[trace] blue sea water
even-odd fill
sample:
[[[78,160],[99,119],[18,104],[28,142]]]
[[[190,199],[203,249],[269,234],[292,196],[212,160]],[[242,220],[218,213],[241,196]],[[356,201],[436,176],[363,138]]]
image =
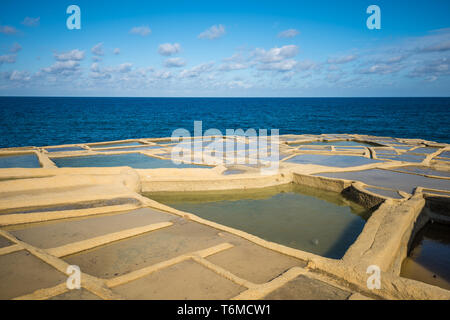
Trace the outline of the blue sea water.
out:
[[[450,98],[103,98],[39,97],[0,97],[0,147],[35,146],[97,142],[135,138],[171,136],[173,129],[184,128],[192,132],[194,120],[203,121],[203,129],[216,128],[225,133],[225,129],[279,129],[281,134],[353,133],[410,138],[420,138],[434,141],[450,143]]]

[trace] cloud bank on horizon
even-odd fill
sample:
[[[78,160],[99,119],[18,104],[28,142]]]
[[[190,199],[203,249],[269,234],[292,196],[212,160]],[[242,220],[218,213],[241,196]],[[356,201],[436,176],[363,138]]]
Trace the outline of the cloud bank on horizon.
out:
[[[81,30],[68,30],[66,26],[66,3],[56,4],[52,1],[33,2],[8,0],[0,3],[0,95],[91,96],[352,96],[450,96],[450,29],[448,15],[450,2],[445,0],[425,1],[362,1],[359,6],[348,0],[339,1],[321,0],[313,4],[309,1],[250,1],[244,3],[230,0],[225,4],[214,4],[204,1],[188,2],[176,1],[170,6],[155,1],[143,4],[139,1],[77,1],[81,11]],[[370,4],[377,4],[381,10],[381,30],[369,30],[365,24],[369,15],[365,11]]]

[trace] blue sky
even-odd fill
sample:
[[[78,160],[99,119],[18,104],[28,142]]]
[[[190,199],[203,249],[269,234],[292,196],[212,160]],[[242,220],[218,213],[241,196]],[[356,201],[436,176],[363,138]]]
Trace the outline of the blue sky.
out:
[[[205,1],[201,0],[177,1],[91,1],[38,1],[2,0],[0,4],[0,95],[87,96],[159,96],[172,97],[195,96],[299,96],[450,96],[450,0],[409,1],[399,0],[391,1],[360,0],[272,1]],[[381,10],[381,30],[369,30],[366,25],[368,5],[377,4]],[[68,30],[66,9],[73,3],[81,8],[81,30]]]

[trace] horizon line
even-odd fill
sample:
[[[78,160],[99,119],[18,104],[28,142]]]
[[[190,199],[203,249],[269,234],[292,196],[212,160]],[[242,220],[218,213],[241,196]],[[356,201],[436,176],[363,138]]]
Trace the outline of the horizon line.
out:
[[[450,98],[450,96],[321,96],[268,96],[225,96],[177,96],[173,97],[167,96],[103,96],[61,96],[29,95],[0,95],[0,98],[125,98],[148,99],[152,98],[171,99],[238,99],[305,99],[319,99],[354,98]]]

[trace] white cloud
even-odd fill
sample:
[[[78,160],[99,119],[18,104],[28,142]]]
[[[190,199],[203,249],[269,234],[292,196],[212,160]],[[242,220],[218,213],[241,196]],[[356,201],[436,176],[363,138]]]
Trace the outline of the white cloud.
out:
[[[131,34],[135,34],[143,36],[146,36],[151,33],[151,29],[147,26],[142,26],[138,27],[134,27],[128,32]]]
[[[24,71],[12,70],[14,71],[0,72],[0,79],[10,81],[15,83],[15,85],[19,85],[30,81],[32,77],[31,76],[28,72]]]
[[[235,63],[229,62],[231,63],[226,63],[221,65],[219,68],[220,71],[226,71],[241,70],[249,68],[247,64],[239,63]]]
[[[413,69],[409,75],[411,77],[429,77],[427,78],[433,77],[446,76],[450,75],[450,59],[446,57],[440,58],[427,61],[421,61],[421,63]]]
[[[14,43],[10,50],[10,52],[15,53],[19,52],[22,48],[22,47],[19,43],[15,42],[17,43]]]
[[[119,48],[115,48],[113,52],[115,55],[119,55],[120,53],[120,49]]]
[[[31,27],[36,27],[40,25],[40,17],[34,18],[30,17],[26,17],[21,23],[26,26]]]
[[[300,33],[298,30],[294,29],[290,29],[283,31],[278,34],[278,37],[281,38],[292,38],[296,36]]]
[[[0,33],[1,33],[5,34],[10,35],[18,33],[18,31],[15,27],[9,26],[1,26],[0,24]]]
[[[230,57],[222,59],[224,60],[222,61],[227,61],[242,62],[244,59],[242,53],[236,53],[234,54]]]
[[[169,71],[167,71],[159,70],[155,72],[154,75],[157,79],[168,79],[172,77],[172,73]]]
[[[330,66],[329,64],[328,71],[339,71],[340,69],[337,65],[331,64]]]
[[[190,69],[186,69],[181,72],[180,73],[180,77],[183,78],[192,78],[197,77],[204,73],[211,71],[212,71],[214,64],[214,62],[210,62],[208,63],[204,63],[200,65],[194,66],[194,67]]]
[[[306,59],[307,60],[299,61],[297,64],[296,69],[300,71],[305,71],[315,69],[319,69],[320,67],[320,65],[319,65],[313,61]]]
[[[99,56],[103,56],[104,55],[103,44],[102,42],[97,44],[93,47],[92,46],[91,52],[95,55]]]
[[[184,59],[180,58],[168,58],[170,59],[166,59],[165,63],[164,61],[164,66],[167,67],[171,68],[172,67],[181,67],[186,65],[186,61]]]
[[[77,61],[71,60],[67,60],[69,61],[58,61],[51,66],[46,68],[43,68],[42,71],[46,73],[53,74],[69,75],[79,71],[80,63]]]
[[[282,72],[293,70],[297,64],[297,61],[290,59],[289,60],[285,60],[278,62],[274,62],[265,64],[261,64],[256,67],[260,70],[270,70]]]
[[[440,52],[449,51],[450,49],[450,41],[445,41],[447,42],[441,42],[436,44],[430,45],[424,47],[419,49],[420,52],[428,53],[431,52]]]
[[[343,64],[348,63],[357,59],[358,57],[357,55],[351,54],[352,55],[340,56],[342,57],[329,58],[327,61],[328,64]]]
[[[267,51],[263,49],[257,48],[254,52],[254,54],[257,58],[257,60],[263,63],[270,63],[282,61],[282,60],[294,57],[298,54],[298,47],[295,45],[287,45],[280,48],[276,47],[271,49]]]
[[[89,75],[91,78],[99,80],[104,79],[111,79],[112,77],[112,75],[111,74],[107,72],[102,71],[100,72],[93,72]]]
[[[359,69],[359,73],[364,74],[377,74],[384,75],[394,73],[401,70],[403,68],[399,65],[392,65],[380,63],[381,64],[375,64],[369,67],[365,68]]]
[[[234,81],[229,81],[227,84],[229,88],[233,89],[234,88],[242,88],[247,89],[252,87],[252,85],[248,83],[241,80],[232,80]]]
[[[112,70],[106,69],[102,69],[99,64],[95,62],[91,65],[90,70],[91,72],[89,76],[94,79],[101,80],[110,79],[112,78],[111,71]]]
[[[225,34],[226,33],[225,28],[224,26],[220,24],[221,25],[214,25],[212,26],[208,29],[198,35],[198,38],[203,39],[209,39],[211,40],[219,38]]]
[[[31,77],[28,72],[24,71],[19,71],[16,70],[12,71],[9,77],[9,80],[14,81],[24,82],[32,80],[31,79]]]
[[[119,72],[123,73],[127,73],[131,71],[132,65],[131,63],[124,63],[120,65],[118,69],[119,71]]]
[[[85,55],[84,51],[78,50],[79,49],[75,49],[70,51],[69,52],[57,53],[54,54],[55,59],[59,61],[70,61],[68,60],[80,61],[84,59],[84,55]]]
[[[0,65],[2,65],[4,63],[9,63],[11,64],[16,62],[16,55],[8,54],[10,55],[1,55],[0,58]]]
[[[100,68],[98,63],[92,63],[91,67],[90,68],[91,71],[94,72],[100,72]]]
[[[390,57],[385,55],[382,56],[384,57],[380,57],[374,60],[376,64],[377,63],[390,64],[399,63],[406,59],[408,57],[405,55],[395,55]]]
[[[181,48],[180,44],[176,43],[172,44],[168,43],[163,44],[159,45],[158,49],[158,53],[164,56],[169,56],[177,53],[180,52]]]

